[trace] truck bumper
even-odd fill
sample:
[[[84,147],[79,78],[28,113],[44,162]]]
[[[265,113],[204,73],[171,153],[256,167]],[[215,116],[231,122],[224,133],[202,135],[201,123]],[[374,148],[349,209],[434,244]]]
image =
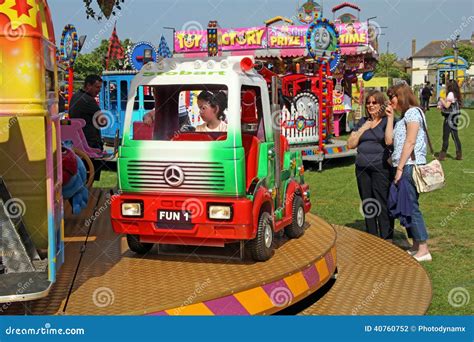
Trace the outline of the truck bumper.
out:
[[[140,242],[146,242],[168,244],[211,246],[222,246],[226,243],[252,239],[256,236],[256,231],[253,226],[252,208],[253,202],[245,198],[235,198],[200,196],[185,196],[150,194],[150,195],[128,193],[115,195],[111,205],[111,218],[113,229],[116,233],[140,235]],[[163,223],[158,220],[159,213],[163,211],[172,212],[185,211],[189,212],[191,218],[190,222]],[[209,205],[227,205],[232,207],[232,215],[230,220],[213,220],[208,217]],[[123,217],[121,208],[124,202],[143,202],[142,217]]]

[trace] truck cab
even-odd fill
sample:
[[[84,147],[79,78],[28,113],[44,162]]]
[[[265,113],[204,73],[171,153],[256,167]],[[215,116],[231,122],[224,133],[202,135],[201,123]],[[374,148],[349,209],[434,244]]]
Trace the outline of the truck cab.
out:
[[[228,243],[243,242],[255,261],[266,261],[272,256],[274,247],[274,234],[284,229],[289,238],[297,238],[305,233],[305,215],[311,208],[309,188],[304,181],[304,170],[300,152],[292,152],[285,137],[280,133],[280,107],[278,103],[278,90],[275,79],[271,100],[266,82],[253,67],[255,62],[249,57],[226,57],[195,60],[174,58],[147,63],[133,80],[128,98],[123,137],[118,158],[118,192],[111,206],[111,218],[114,231],[126,235],[130,249],[137,253],[147,253],[155,243],[223,247]],[[190,107],[187,116],[183,117],[179,99],[203,91],[227,94],[226,131],[203,132],[195,127],[202,121]],[[152,86],[155,99],[155,119],[152,127],[132,119],[133,105],[137,90],[142,86]]]

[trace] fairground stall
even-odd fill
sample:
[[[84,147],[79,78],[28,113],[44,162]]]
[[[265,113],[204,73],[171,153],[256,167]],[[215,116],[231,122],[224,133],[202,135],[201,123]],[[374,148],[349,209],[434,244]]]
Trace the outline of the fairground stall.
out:
[[[292,20],[282,17],[273,18],[265,22],[264,26],[229,29],[220,27],[216,21],[211,21],[207,30],[176,31],[174,37],[174,46],[175,56],[198,59],[208,56],[253,56],[260,64],[260,72],[269,82],[273,76],[278,76],[280,80],[279,94],[282,98],[281,114],[279,124],[292,149],[301,151],[304,159],[321,162],[325,159],[353,155],[354,151],[348,150],[344,141],[335,139],[345,128],[346,116],[352,109],[351,83],[357,82],[357,76],[362,73],[365,80],[372,78],[377,58],[376,45],[377,29],[365,21],[360,21],[358,16],[346,13],[335,18],[334,22],[321,17],[320,6],[310,0],[298,10],[297,17],[300,25],[294,25]],[[334,14],[347,7],[360,13],[360,8],[351,4],[345,3],[332,9]]]
[[[446,56],[438,59],[428,65],[428,73],[427,80],[432,85],[434,85],[433,90],[433,94],[430,99],[431,105],[437,105],[439,97],[446,98],[446,82],[452,79],[455,79],[457,73],[457,79],[461,89],[468,77],[467,71],[469,68],[469,63],[463,58],[459,56],[456,61],[454,56]]]

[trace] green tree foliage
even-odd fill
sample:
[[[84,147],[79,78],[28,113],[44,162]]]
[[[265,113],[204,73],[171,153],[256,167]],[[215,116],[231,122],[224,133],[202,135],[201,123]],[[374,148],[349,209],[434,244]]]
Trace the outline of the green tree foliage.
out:
[[[105,71],[106,63],[106,59],[108,51],[108,46],[109,42],[105,39],[101,41],[99,46],[89,53],[84,54],[80,54],[76,60],[74,68],[75,79],[79,80],[83,80],[87,75],[92,74],[96,74],[101,75]],[[124,60],[112,60],[109,64],[109,70],[123,70]],[[125,52],[128,46],[133,45],[129,38],[121,42]]]
[[[93,0],[83,0],[86,10],[87,19],[91,18],[99,21],[103,19],[103,15],[107,19],[109,19],[111,15],[116,16],[116,10],[121,10],[121,4],[125,2],[125,0],[97,0],[100,11],[98,15],[92,6]]]
[[[382,53],[379,58],[378,62],[375,69],[375,77],[383,77],[400,78],[406,80],[408,83],[410,79],[410,75],[400,68],[396,63],[398,59],[396,54],[392,53]]]
[[[461,43],[459,45],[458,43],[459,52],[459,56],[463,57],[468,63],[468,65],[471,65],[474,61],[474,48],[471,44]],[[449,48],[444,50],[444,56],[449,56],[454,55],[454,51],[453,48]]]

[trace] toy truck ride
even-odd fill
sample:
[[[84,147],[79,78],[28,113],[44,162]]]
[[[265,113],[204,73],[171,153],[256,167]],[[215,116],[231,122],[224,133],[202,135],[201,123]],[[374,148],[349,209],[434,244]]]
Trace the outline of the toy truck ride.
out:
[[[118,192],[111,206],[111,220],[115,232],[126,234],[129,248],[140,255],[146,253],[156,244],[168,244],[224,247],[227,243],[240,242],[241,252],[245,246],[255,261],[267,261],[273,254],[275,233],[283,230],[290,239],[302,236],[305,230],[305,215],[311,208],[309,187],[304,181],[304,170],[300,152],[290,151],[287,140],[280,132],[280,106],[278,102],[278,79],[274,77],[270,93],[263,77],[258,74],[250,57],[220,57],[195,60],[174,58],[147,63],[132,81],[127,105],[123,138],[118,157]],[[214,94],[222,92],[227,93],[226,131],[204,131],[194,128],[199,120],[194,114],[184,119],[179,114],[179,98],[188,92],[205,91]],[[133,104],[137,89],[142,86],[152,86],[155,99],[155,118],[152,128],[141,122],[132,122]]]

